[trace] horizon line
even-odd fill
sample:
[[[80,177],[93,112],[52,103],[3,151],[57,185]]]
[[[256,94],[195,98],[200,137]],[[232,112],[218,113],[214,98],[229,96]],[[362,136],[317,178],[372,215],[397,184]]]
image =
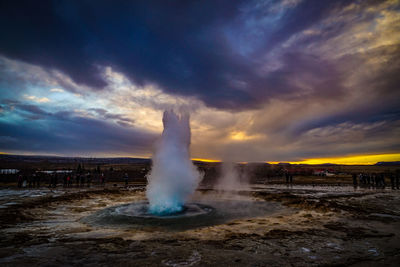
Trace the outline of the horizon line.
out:
[[[326,164],[345,165],[374,165],[380,162],[395,162],[400,161],[400,153],[388,153],[386,154],[378,154],[358,155],[354,155],[339,157],[334,157],[312,158],[304,159],[296,161],[237,161],[236,163],[242,164],[253,163],[283,164],[287,163],[291,164],[304,165],[322,165]],[[107,157],[103,156],[102,157],[74,156],[68,156],[45,154],[42,155],[38,154],[15,154],[3,152],[0,152],[0,155],[23,156],[51,157],[78,158],[128,158],[147,159],[151,159],[151,157],[131,156],[111,156]],[[222,160],[216,159],[200,158],[191,158],[192,161],[196,161],[214,163],[220,163],[224,161]]]

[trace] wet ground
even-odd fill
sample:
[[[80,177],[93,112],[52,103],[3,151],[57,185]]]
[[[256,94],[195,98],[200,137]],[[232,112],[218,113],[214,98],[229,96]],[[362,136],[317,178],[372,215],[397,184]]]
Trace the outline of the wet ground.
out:
[[[382,189],[361,189],[355,190],[351,187],[317,186],[297,186],[269,185],[265,186],[254,186],[251,191],[231,193],[202,189],[197,191],[191,202],[210,206],[220,212],[217,221],[210,217],[199,217],[194,221],[175,221],[180,227],[168,227],[164,225],[131,223],[127,221],[110,223],[96,220],[107,210],[114,210],[129,203],[144,203],[145,195],[143,186],[126,189],[112,187],[106,188],[64,189],[50,190],[46,188],[27,190],[0,189],[0,266],[7,266],[104,266],[257,266],[331,266],[335,265],[356,266],[397,266],[400,261],[400,190]]]

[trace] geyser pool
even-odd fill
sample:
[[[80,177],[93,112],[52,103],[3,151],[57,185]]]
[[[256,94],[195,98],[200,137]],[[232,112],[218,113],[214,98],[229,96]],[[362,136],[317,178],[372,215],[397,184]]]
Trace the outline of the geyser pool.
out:
[[[143,218],[156,219],[169,219],[183,217],[192,217],[197,216],[204,215],[213,211],[214,209],[210,206],[202,204],[197,203],[193,203],[187,204],[182,207],[181,211],[174,213],[160,215],[156,215],[150,212],[149,213],[149,208],[148,203],[142,203],[131,203],[126,205],[120,206],[115,208],[115,214],[125,214],[129,215]]]
[[[165,111],[163,115],[163,123],[164,129],[160,140],[156,143],[155,150],[152,159],[153,164],[152,169],[147,178],[148,182],[146,193],[149,203],[148,209],[150,213],[162,216],[182,212],[186,202],[196,189],[201,178],[201,176],[192,162],[190,158],[190,134],[189,115],[185,113],[178,115],[172,111]]]
[[[130,203],[111,207],[101,210],[82,219],[83,222],[96,226],[127,229],[139,229],[152,231],[153,228],[178,231],[221,224],[237,219],[250,218],[285,214],[292,209],[283,206],[279,203],[275,202],[268,202],[264,201],[220,199],[206,200],[202,199],[192,203],[187,203],[183,206],[181,211],[173,214],[165,215],[155,215],[149,211],[149,203],[143,201]]]

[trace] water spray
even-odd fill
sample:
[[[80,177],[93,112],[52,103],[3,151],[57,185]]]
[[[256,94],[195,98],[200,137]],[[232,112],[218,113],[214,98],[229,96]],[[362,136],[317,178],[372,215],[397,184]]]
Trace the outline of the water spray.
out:
[[[162,216],[182,212],[184,208],[184,204],[196,189],[201,179],[201,175],[193,164],[190,158],[190,141],[191,137],[189,120],[189,116],[186,112],[179,115],[172,111],[165,111],[163,115],[163,123],[164,129],[161,138],[156,144],[154,154],[152,158],[153,163],[151,173],[147,176],[148,182],[146,193],[149,203],[149,212],[153,214]]]

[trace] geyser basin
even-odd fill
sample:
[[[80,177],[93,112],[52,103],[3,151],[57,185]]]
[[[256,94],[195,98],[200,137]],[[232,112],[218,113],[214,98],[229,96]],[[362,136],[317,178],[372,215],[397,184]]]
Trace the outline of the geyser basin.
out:
[[[96,226],[124,228],[143,229],[160,228],[172,230],[184,230],[221,224],[237,219],[252,218],[257,217],[277,215],[289,210],[289,209],[276,202],[255,201],[247,200],[215,200],[213,201],[199,201],[195,203],[186,204],[181,212],[162,216],[155,215],[149,212],[149,204],[146,202],[137,202],[111,207],[97,212],[82,219],[83,222]]]

